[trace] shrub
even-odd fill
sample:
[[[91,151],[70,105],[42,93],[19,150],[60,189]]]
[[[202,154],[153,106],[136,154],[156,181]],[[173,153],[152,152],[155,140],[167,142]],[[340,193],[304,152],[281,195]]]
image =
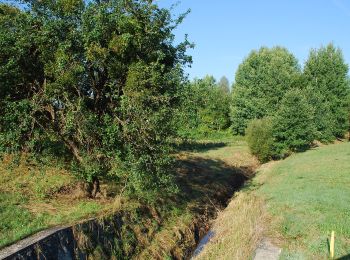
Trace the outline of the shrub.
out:
[[[282,100],[280,108],[277,111],[274,117],[268,117],[261,119],[254,119],[249,123],[246,131],[247,141],[251,151],[260,161],[265,162],[273,158],[282,158],[292,152],[302,151],[310,147],[316,136],[316,128],[314,120],[314,111],[312,107],[305,96],[305,92],[298,89],[288,91]]]
[[[248,144],[252,154],[258,157],[261,162],[265,162],[274,157],[274,150],[273,129],[272,118],[267,117],[262,119],[255,119],[250,122],[246,130],[246,135]]]

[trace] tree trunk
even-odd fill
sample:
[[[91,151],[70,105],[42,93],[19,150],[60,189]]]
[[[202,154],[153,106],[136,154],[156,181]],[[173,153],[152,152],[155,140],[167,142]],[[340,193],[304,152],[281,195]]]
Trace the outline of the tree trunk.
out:
[[[100,191],[100,183],[98,177],[93,177],[92,181],[89,185],[90,187],[89,192],[91,197],[93,198],[97,197],[96,196]]]

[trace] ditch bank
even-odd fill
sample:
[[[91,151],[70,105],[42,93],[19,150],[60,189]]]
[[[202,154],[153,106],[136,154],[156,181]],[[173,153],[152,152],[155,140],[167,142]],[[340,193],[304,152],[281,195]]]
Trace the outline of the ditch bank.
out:
[[[54,228],[40,232],[0,251],[0,259],[116,259],[163,259],[167,257],[173,259],[189,259],[199,242],[209,230],[211,221],[216,217],[218,211],[225,207],[235,191],[239,189],[248,178],[252,175],[253,169],[245,168],[235,168],[222,161],[202,158],[191,158],[181,161],[177,170],[177,180],[180,190],[179,195],[168,200],[160,201],[157,207],[152,207],[139,205],[133,209],[123,210],[98,219],[91,219],[74,225]]]

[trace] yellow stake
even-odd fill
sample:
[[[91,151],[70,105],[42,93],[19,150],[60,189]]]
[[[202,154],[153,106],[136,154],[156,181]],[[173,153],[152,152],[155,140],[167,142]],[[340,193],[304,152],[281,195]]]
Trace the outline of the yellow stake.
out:
[[[335,237],[335,233],[333,230],[331,233],[330,248],[330,255],[331,259],[334,259],[334,249],[335,239],[334,235]]]

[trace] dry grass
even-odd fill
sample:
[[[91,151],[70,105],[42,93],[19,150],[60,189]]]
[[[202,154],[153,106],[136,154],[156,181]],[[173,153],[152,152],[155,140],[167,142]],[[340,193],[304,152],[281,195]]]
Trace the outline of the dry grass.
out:
[[[259,241],[263,235],[266,218],[263,200],[254,195],[252,192],[239,192],[232,200],[226,209],[220,213],[214,223],[212,231],[213,231],[215,235],[196,259],[200,260],[203,259],[249,259],[254,252]]]
[[[160,231],[156,233],[151,242],[149,246],[138,255],[134,259],[165,259],[171,255],[176,256],[177,259],[184,259],[185,249],[178,246],[181,244],[184,246],[190,247],[195,246],[194,234],[192,232],[193,228],[191,226],[191,222],[193,225],[193,220],[194,216],[187,212],[184,214],[176,217],[168,221],[168,224],[163,227]]]
[[[182,195],[181,202],[186,206],[166,222],[168,223],[162,227],[160,231],[156,233],[152,241],[136,258],[139,259],[188,259],[191,255],[191,249],[194,249],[198,238],[204,235],[210,227],[210,220],[217,216],[218,211],[225,205],[227,201],[243,182],[248,179],[258,163],[255,158],[251,155],[244,140],[232,138],[221,142],[209,141],[197,143],[194,149],[188,150],[177,155],[177,160],[180,162],[178,172],[178,182]],[[218,259],[214,254],[213,259]],[[234,205],[234,201],[230,205]],[[237,199],[240,200],[241,196]]]

